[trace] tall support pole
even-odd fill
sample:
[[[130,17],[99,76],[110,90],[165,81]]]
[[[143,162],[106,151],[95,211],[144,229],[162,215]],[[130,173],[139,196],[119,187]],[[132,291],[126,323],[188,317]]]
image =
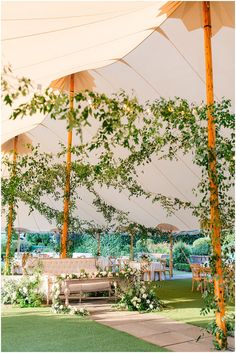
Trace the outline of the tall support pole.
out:
[[[173,236],[171,231],[170,236],[170,260],[169,262],[170,274],[171,279],[173,276]]]
[[[7,241],[6,248],[5,267],[4,272],[7,274],[10,270],[10,251],[12,234],[13,222],[14,203],[12,199],[9,206],[8,222],[7,229]],[[13,161],[12,176],[13,178],[16,174],[16,170],[17,152],[18,136],[16,136],[14,137],[13,146]]]
[[[213,252],[215,259],[215,265],[214,288],[215,296],[217,300],[220,311],[216,311],[216,324],[223,333],[226,338],[226,327],[224,319],[225,313],[223,278],[221,248],[220,238],[221,226],[220,222],[219,201],[217,179],[216,181],[217,175],[216,165],[217,161],[216,156],[216,138],[215,123],[212,114],[212,109],[211,107],[214,102],[213,79],[212,54],[211,45],[211,26],[210,5],[210,1],[203,1],[202,4],[203,11],[204,29],[205,62],[206,72],[206,93],[207,105],[209,106],[207,114],[208,118],[208,133],[209,173],[210,204],[210,221],[211,237]],[[221,348],[225,348],[227,345],[227,339],[220,339],[218,335],[217,339]]]
[[[70,196],[70,185],[71,163],[71,157],[72,135],[72,130],[69,130],[67,140],[68,140],[67,145],[67,151],[66,172],[66,183],[65,187],[64,204],[64,218],[62,230],[61,245],[61,258],[66,258],[67,256],[67,249],[68,227],[69,218]],[[71,74],[70,79],[70,112],[72,112],[74,108],[74,74]]]

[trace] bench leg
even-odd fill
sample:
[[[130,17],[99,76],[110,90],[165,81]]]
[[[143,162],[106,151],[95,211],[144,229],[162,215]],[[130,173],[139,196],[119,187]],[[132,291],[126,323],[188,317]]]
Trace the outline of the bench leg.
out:
[[[68,286],[66,282],[65,284],[65,288],[64,292],[65,298],[65,305],[68,306],[69,304],[69,299],[70,291]]]

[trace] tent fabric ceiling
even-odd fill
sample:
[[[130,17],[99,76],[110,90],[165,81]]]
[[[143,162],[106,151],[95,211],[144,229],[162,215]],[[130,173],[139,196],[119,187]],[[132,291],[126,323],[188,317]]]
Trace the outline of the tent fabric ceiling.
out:
[[[140,102],[156,99],[161,96],[167,98],[177,96],[199,103],[205,100],[205,72],[204,65],[203,32],[201,26],[201,3],[193,2],[124,2],[50,2],[45,12],[45,2],[3,2],[2,11],[2,50],[4,57],[3,63],[12,63],[13,73],[19,76],[24,75],[43,85],[48,85],[50,81],[75,72],[88,70],[98,91],[110,94],[122,89],[137,96]],[[234,2],[211,2],[213,31],[212,45],[214,72],[214,87],[216,99],[224,97],[234,100],[234,14]],[[200,171],[192,164],[191,156],[180,156],[180,162],[159,161],[156,156],[150,164],[137,174],[140,182],[147,191],[160,192],[169,196],[195,201],[191,189],[200,180]],[[171,223],[183,230],[200,228],[198,222],[189,212],[182,210],[170,217],[157,205],[143,198],[128,198],[128,191],[121,192],[95,187],[105,201],[120,209],[130,212],[130,219],[152,227],[160,223]],[[66,144],[66,130],[65,123],[61,121],[54,122],[48,117],[37,116],[13,121],[8,120],[8,115],[4,113],[2,128],[2,142],[27,131],[34,143],[41,143],[41,150],[57,152],[59,141]],[[99,225],[104,223],[103,217],[93,208],[91,195],[85,190],[80,189],[81,199],[78,203],[78,213],[82,219],[95,220]],[[34,217],[27,217],[26,208],[21,204],[18,219],[15,225],[37,230],[47,230],[52,228],[44,218],[36,213]],[[72,141],[77,142],[75,135]]]

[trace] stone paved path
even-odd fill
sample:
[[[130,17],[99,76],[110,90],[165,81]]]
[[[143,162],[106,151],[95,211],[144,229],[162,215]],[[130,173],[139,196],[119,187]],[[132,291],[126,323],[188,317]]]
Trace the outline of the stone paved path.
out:
[[[205,332],[203,338],[196,342],[197,337],[204,333],[201,328],[192,325],[174,321],[157,314],[152,313],[140,314],[135,312],[119,311],[114,311],[111,305],[104,301],[96,300],[98,301],[88,302],[84,303],[84,304],[91,314],[91,318],[99,323],[127,333],[136,337],[176,352],[208,352],[215,351],[212,342],[212,338],[209,334]],[[229,341],[229,350],[234,351],[234,340],[230,338]]]

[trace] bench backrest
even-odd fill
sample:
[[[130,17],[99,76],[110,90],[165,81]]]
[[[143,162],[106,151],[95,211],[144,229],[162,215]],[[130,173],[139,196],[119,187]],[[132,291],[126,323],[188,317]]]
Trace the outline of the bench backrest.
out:
[[[64,259],[58,258],[60,259],[54,258],[29,258],[26,265],[26,269],[28,270],[32,269],[38,265],[42,266],[43,274],[51,275],[72,274],[78,274],[82,270],[83,270],[89,273],[97,271],[96,262],[96,258],[68,258]]]

